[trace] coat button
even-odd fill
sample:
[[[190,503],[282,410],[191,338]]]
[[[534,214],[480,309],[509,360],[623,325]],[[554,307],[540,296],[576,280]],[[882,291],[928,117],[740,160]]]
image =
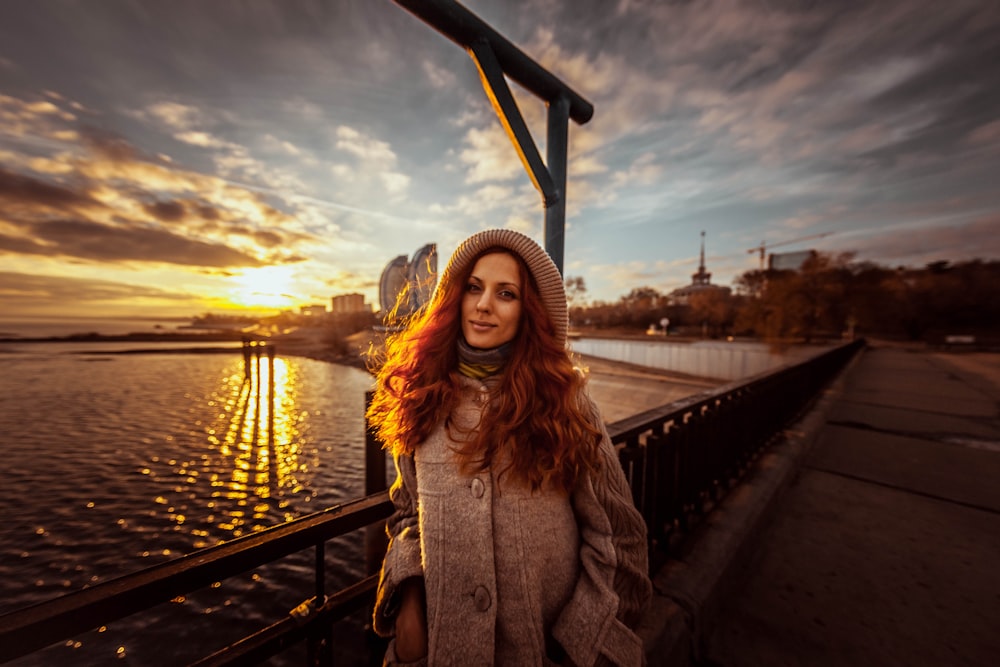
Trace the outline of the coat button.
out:
[[[475,590],[474,597],[474,604],[476,609],[481,612],[487,611],[491,605],[491,598],[487,588],[480,586]]]
[[[477,477],[472,480],[471,485],[471,489],[472,495],[476,498],[481,498],[484,494],[485,490],[485,486],[483,482],[480,478]]]
[[[481,387],[479,391],[476,394],[474,400],[476,404],[481,406],[485,405],[488,401],[489,395],[489,390],[485,387]]]

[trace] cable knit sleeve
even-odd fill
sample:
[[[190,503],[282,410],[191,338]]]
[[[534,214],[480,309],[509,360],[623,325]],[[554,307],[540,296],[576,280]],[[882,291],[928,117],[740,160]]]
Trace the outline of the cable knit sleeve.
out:
[[[646,527],[632,500],[630,489],[598,409],[585,392],[580,399],[604,435],[600,445],[601,467],[599,472],[579,480],[573,494],[573,503],[581,535],[581,573],[572,597],[555,623],[551,633],[576,665],[583,667],[594,665],[618,665],[622,667],[635,667],[644,663],[642,642],[632,630],[653,593],[648,573]]]
[[[396,511],[387,519],[388,546],[381,570],[373,619],[373,628],[378,635],[388,637],[394,634],[395,617],[399,607],[397,589],[405,579],[416,576],[423,576],[416,490],[416,476],[413,456],[395,456],[396,478],[390,489],[390,496]]]

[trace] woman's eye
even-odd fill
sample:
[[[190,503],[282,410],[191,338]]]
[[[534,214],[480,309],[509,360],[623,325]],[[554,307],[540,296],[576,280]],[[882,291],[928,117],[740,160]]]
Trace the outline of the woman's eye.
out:
[[[469,292],[476,292],[480,290],[480,289],[479,285],[473,283],[469,283],[466,287],[466,291]]]
[[[505,299],[510,299],[512,300],[517,298],[517,295],[513,292],[509,290],[502,290],[499,295]]]

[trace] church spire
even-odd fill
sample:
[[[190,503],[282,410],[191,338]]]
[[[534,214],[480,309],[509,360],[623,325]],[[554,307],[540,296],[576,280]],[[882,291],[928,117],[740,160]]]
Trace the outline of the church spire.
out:
[[[698,272],[692,275],[692,285],[709,285],[710,283],[711,273],[706,271],[705,262],[705,231],[701,231],[701,243],[700,260]]]
[[[701,232],[701,249],[700,254],[699,273],[705,273],[705,256],[704,252],[705,248],[705,232],[703,229]]]

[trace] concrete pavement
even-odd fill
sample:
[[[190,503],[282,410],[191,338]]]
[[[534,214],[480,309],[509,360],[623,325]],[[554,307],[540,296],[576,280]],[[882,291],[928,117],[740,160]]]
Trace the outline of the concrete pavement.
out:
[[[828,399],[813,442],[806,436],[796,465],[784,466],[795,482],[771,495],[759,535],[743,535],[752,546],[730,546],[714,556],[734,576],[714,578],[712,586],[700,588],[701,599],[684,599],[684,571],[699,569],[691,557],[658,576],[658,586],[668,601],[677,596],[663,585],[676,584],[691,629],[691,657],[703,664],[726,666],[957,665],[986,666],[1000,663],[1000,354],[943,354],[875,346],[865,351]],[[666,653],[650,653],[651,664],[671,664]],[[750,493],[743,506],[761,505]]]

